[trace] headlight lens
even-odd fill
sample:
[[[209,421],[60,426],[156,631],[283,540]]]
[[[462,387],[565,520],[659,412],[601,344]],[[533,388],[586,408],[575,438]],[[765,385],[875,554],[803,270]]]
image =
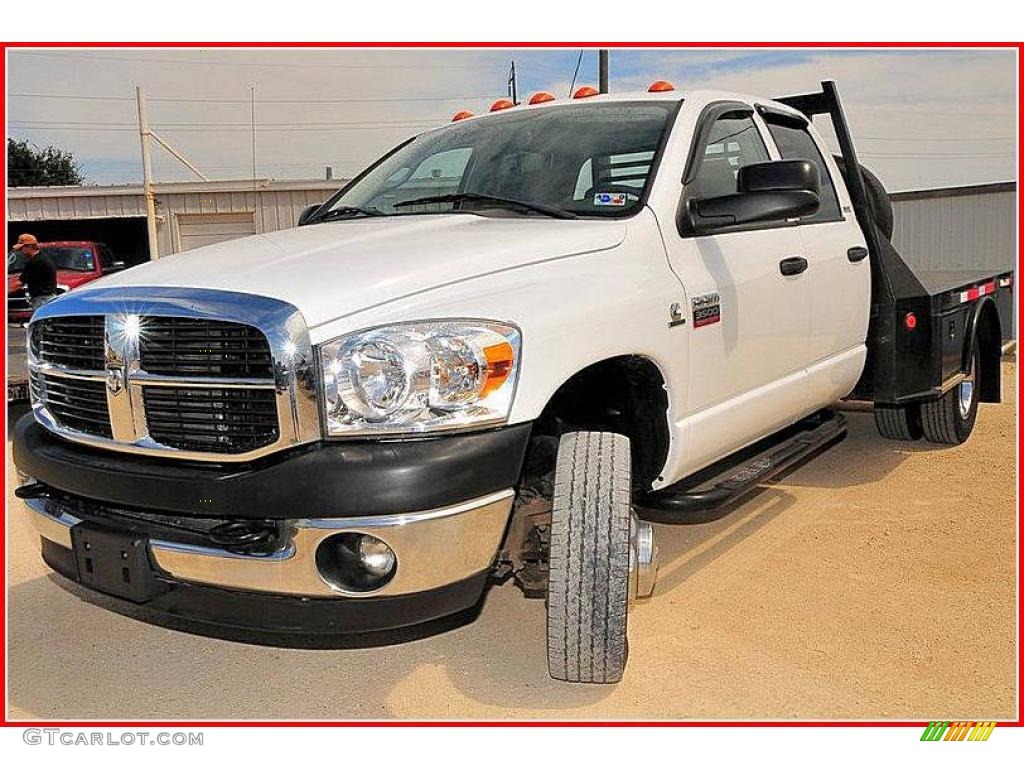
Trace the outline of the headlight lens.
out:
[[[520,332],[511,325],[485,321],[442,321],[394,325],[360,332],[318,346],[323,382],[323,400],[328,436],[425,432],[464,428],[504,422],[508,417],[518,372]]]

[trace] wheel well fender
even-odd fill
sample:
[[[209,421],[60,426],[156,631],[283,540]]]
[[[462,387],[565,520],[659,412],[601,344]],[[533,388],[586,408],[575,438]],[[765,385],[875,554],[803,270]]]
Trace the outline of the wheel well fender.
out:
[[[625,434],[631,441],[633,483],[636,488],[650,489],[652,483],[660,474],[667,459],[670,441],[668,394],[665,378],[659,366],[649,357],[637,354],[625,354],[594,362],[575,372],[562,383],[548,400],[541,414],[535,421],[524,471],[543,471],[531,457],[533,440],[557,438],[567,432],[586,430],[605,430]],[[552,454],[549,447],[545,455]]]
[[[967,321],[965,336],[965,344],[961,366],[963,372],[968,372],[972,355],[977,351],[978,357],[979,398],[981,402],[998,403],[1001,398],[1001,373],[1000,369],[1002,336],[999,315],[994,301],[989,297],[983,297],[972,309]]]

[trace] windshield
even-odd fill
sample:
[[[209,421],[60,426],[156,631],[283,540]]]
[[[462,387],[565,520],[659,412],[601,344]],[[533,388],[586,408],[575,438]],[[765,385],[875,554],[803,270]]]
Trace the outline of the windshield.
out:
[[[40,255],[47,256],[57,270],[88,272],[94,271],[95,265],[94,255],[92,249],[88,247],[66,247],[44,246],[40,250]],[[27,256],[23,253],[11,250],[8,254],[7,272],[19,272],[23,270],[27,262]]]
[[[399,215],[449,212],[471,208],[503,207],[524,215],[544,214],[544,210],[582,216],[620,216],[633,214],[640,205],[651,176],[653,162],[677,103],[646,101],[576,104],[521,111],[457,124],[421,135],[386,157],[326,207],[338,213]],[[502,201],[524,203],[537,207],[503,206]]]

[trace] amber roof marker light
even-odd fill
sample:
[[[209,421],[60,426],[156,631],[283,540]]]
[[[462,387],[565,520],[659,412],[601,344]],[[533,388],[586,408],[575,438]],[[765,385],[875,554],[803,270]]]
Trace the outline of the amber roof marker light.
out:
[[[577,99],[588,98],[594,96],[599,95],[599,91],[597,89],[590,86],[582,86],[574,92],[572,98]]]
[[[489,111],[493,112],[511,108],[515,106],[514,102],[509,99],[499,99],[492,104]]]
[[[528,104],[534,105],[552,101],[556,98],[550,93],[541,91],[533,94],[529,99]]]
[[[457,122],[472,117],[473,113],[467,110],[460,110],[453,115],[451,122]]]
[[[664,80],[658,80],[649,85],[648,92],[652,93],[667,92],[674,91],[675,87],[671,82]]]

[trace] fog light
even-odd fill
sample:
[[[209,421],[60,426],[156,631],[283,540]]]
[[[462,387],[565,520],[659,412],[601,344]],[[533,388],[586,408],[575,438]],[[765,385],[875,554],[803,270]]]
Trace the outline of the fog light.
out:
[[[390,573],[395,565],[395,555],[389,546],[382,541],[372,536],[362,535],[359,539],[359,553],[360,563],[367,572],[374,576],[381,577]]]
[[[371,535],[358,533],[340,533],[326,539],[318,546],[315,559],[318,571],[327,584],[341,591],[352,592],[368,592],[378,590],[391,581],[397,569],[397,559],[395,553],[385,542]]]

